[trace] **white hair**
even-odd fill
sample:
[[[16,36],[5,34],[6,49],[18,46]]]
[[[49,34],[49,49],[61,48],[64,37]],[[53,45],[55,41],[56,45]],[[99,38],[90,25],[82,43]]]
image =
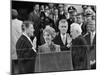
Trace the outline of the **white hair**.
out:
[[[78,32],[79,36],[82,32],[81,26],[77,23],[72,23],[71,26],[71,30],[79,31]]]

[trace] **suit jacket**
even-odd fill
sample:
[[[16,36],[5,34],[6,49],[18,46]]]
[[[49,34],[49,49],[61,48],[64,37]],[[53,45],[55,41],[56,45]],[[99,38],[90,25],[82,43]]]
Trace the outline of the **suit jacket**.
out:
[[[87,33],[87,29],[85,28],[87,28],[85,23],[83,23],[81,27],[82,31],[82,35],[83,35]]]
[[[78,37],[72,40],[72,45],[71,49],[72,53],[72,58],[73,66],[74,70],[80,70],[84,69],[84,70],[88,68],[88,58],[87,53],[89,49],[87,45],[87,43],[85,39],[81,36]]]
[[[68,19],[67,20],[68,24],[68,28],[67,33],[71,34],[70,33],[70,26],[73,22],[74,24],[74,20],[70,18]]]
[[[33,51],[32,46],[32,45],[26,36],[22,35],[21,36],[17,42],[16,45],[16,49],[18,57],[19,58],[27,59],[34,58],[36,56],[36,52]]]
[[[91,41],[90,37],[91,37],[90,33],[87,33],[84,37],[86,40],[88,44],[89,48],[89,52],[88,53],[90,58],[88,59],[92,60],[96,60],[96,33],[95,35],[91,46],[91,42],[90,39]]]
[[[29,73],[33,73],[35,69],[35,64],[36,52],[34,52],[32,48],[32,44],[31,43],[25,35],[21,35],[21,36],[17,42],[16,45],[16,49],[18,57],[18,70],[19,74]]]
[[[34,32],[37,37],[39,32],[40,26],[40,14],[39,13],[35,13],[35,11],[34,11],[30,13],[29,16],[28,20],[33,22],[34,24],[34,26],[33,26],[35,30],[35,32]]]
[[[60,33],[53,39],[55,40],[53,40],[55,44],[60,45],[60,47],[61,51],[65,51],[70,50],[67,46],[68,42],[67,44],[67,38],[66,36],[66,41],[65,45],[63,44]]]
[[[46,44],[41,45],[39,48],[39,52],[42,53],[47,53],[56,52],[60,52],[60,46],[53,43],[49,46]]]

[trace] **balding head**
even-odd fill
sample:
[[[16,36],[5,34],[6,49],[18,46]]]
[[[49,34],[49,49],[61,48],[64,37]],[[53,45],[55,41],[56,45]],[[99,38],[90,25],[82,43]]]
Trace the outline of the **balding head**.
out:
[[[75,38],[79,36],[80,34],[81,36],[82,31],[81,26],[77,23],[73,23],[72,22],[70,31],[73,39],[74,38]]]

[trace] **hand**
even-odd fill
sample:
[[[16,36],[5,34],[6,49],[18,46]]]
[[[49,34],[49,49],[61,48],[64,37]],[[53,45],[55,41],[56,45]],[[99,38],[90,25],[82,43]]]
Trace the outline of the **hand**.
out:
[[[96,63],[96,60],[94,60],[92,61],[91,59],[90,64],[91,65],[92,65]]]
[[[68,43],[67,46],[69,49],[71,47],[72,43]]]
[[[33,45],[34,49],[36,49],[36,45],[37,39],[36,36],[33,40]]]

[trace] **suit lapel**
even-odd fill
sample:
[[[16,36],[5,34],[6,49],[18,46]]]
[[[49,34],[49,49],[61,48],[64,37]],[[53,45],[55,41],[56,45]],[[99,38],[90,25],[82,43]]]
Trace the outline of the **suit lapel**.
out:
[[[59,39],[62,45],[66,45],[67,43],[67,35],[66,38],[65,44],[63,43],[60,33],[59,35]]]
[[[24,38],[28,47],[31,48],[32,46],[31,42],[29,41],[27,37],[23,35]]]

